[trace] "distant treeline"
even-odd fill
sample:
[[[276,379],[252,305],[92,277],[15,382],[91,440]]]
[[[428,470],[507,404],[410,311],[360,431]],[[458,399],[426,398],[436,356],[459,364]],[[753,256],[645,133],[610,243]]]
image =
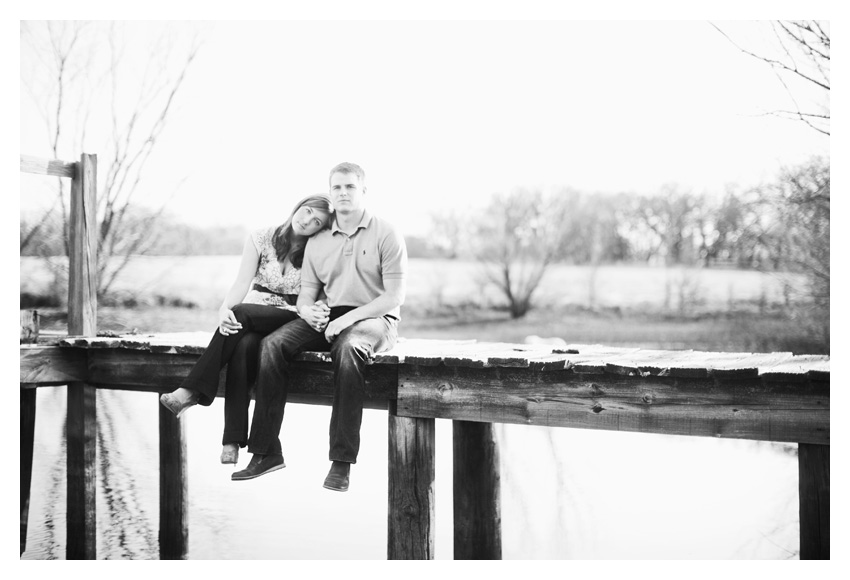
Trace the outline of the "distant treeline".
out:
[[[148,212],[138,212],[128,220],[128,229],[139,229],[144,226],[147,230],[144,240],[135,253],[150,255],[240,255],[248,230],[243,227],[227,227],[223,226],[199,227],[181,223],[172,217],[163,215],[152,221]],[[54,221],[46,221],[41,226],[36,240],[21,248],[21,256],[59,256],[65,254],[65,238],[61,231],[61,223]],[[33,229],[29,220],[21,217],[21,236]]]
[[[545,254],[546,261],[580,264],[619,263],[657,263],[808,271],[829,280],[829,161],[817,157],[807,164],[783,171],[774,182],[744,190],[731,187],[722,195],[697,193],[672,185],[652,194],[593,194],[565,188],[545,194],[535,190],[517,190],[509,194],[495,194],[486,207],[470,216],[446,207],[432,214],[432,227],[427,236],[406,236],[408,255],[414,258],[452,258],[479,259],[501,247],[504,239],[526,248],[520,253],[535,259]],[[243,227],[197,227],[184,224],[169,216],[133,208],[111,246],[111,255],[129,253],[152,255],[240,255],[248,230]],[[65,238],[60,220],[28,220],[21,217],[21,256],[64,255]]]
[[[579,264],[636,263],[740,267],[750,269],[804,271],[829,282],[830,182],[829,160],[814,158],[807,163],[781,171],[774,181],[746,189],[730,186],[724,194],[695,192],[672,184],[654,193],[639,195],[629,193],[593,194],[566,188],[548,192],[521,188],[506,194],[495,194],[487,206],[469,214],[443,207],[434,217],[433,237],[428,242],[447,257],[480,258],[507,264],[520,258]]]
[[[225,226],[203,227],[189,225],[167,216],[160,216],[156,219],[145,224],[148,229],[144,244],[140,246],[138,253],[149,255],[173,255],[177,256],[200,255],[240,255],[249,230],[242,226]],[[22,244],[20,256],[61,256],[65,254],[64,237],[60,235],[62,226],[56,221],[44,221],[38,229],[37,237],[26,244]],[[445,257],[446,253],[443,249],[432,244],[424,237],[406,236],[409,256],[422,258],[433,257]],[[25,233],[32,231],[35,224],[32,218],[22,218],[20,222],[21,242]],[[129,220],[131,229],[137,229],[134,222],[141,222],[143,215]]]

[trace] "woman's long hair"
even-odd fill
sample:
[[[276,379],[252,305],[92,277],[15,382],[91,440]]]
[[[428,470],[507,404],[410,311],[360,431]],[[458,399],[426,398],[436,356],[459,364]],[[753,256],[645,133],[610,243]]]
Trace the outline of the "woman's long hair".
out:
[[[320,210],[330,215],[327,228],[333,218],[333,210],[330,198],[324,194],[316,194],[307,197],[298,202],[285,222],[275,230],[273,238],[273,245],[279,261],[288,257],[293,266],[298,268],[302,267],[304,252],[308,238],[294,233],[292,226],[292,218],[301,207],[306,206]]]

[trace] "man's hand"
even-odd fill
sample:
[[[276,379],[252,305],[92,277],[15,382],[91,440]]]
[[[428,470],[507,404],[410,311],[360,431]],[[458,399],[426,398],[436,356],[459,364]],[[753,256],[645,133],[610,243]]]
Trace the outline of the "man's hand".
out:
[[[339,334],[355,322],[346,316],[344,315],[328,324],[325,333],[325,337],[328,343],[332,343]]]
[[[318,332],[322,332],[328,324],[330,311],[329,307],[320,300],[310,306],[300,308],[299,313],[300,317],[308,323],[312,328]]]

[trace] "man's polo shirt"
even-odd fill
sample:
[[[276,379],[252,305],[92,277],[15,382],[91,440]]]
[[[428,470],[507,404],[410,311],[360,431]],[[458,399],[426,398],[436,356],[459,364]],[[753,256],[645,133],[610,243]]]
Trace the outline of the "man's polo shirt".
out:
[[[390,279],[404,279],[407,274],[407,252],[403,236],[388,222],[365,211],[355,231],[349,236],[340,230],[335,219],[330,229],[321,231],[307,241],[301,273],[301,285],[325,291],[329,307],[346,306],[364,306],[385,292],[384,281]],[[400,307],[386,313],[400,319]]]

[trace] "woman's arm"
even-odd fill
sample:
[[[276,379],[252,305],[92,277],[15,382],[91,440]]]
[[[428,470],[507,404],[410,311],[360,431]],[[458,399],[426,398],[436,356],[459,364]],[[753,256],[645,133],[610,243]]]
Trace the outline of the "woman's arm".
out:
[[[236,320],[231,308],[243,300],[248,292],[251,282],[256,274],[259,263],[259,255],[249,234],[244,245],[239,269],[235,280],[227,293],[219,310],[219,329],[222,334],[233,334],[242,327]]]
[[[324,302],[317,299],[320,293],[319,289],[302,284],[296,305],[298,316],[308,323],[311,327],[320,332],[324,330],[328,323],[330,309]]]

